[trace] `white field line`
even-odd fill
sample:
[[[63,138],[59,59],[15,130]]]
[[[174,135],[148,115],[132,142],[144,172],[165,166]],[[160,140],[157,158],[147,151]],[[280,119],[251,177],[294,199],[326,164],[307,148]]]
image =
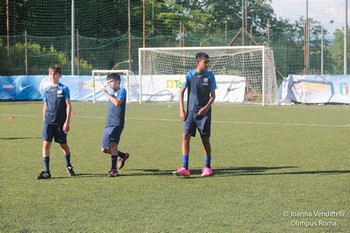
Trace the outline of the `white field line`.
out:
[[[318,124],[298,123],[294,123],[272,122],[263,122],[241,121],[228,121],[212,120],[212,123],[223,124],[231,124],[244,125],[242,124],[249,125],[265,125],[286,126],[290,126],[311,127],[320,127],[339,128],[345,128],[350,127],[350,124],[343,125],[323,124]],[[176,119],[156,118],[134,118],[126,117],[126,120],[145,121],[153,121],[174,122],[180,122],[180,119]],[[87,116],[75,115],[71,117],[77,118],[96,119],[105,119],[105,116]],[[14,114],[15,117],[29,117],[33,118],[40,117],[42,116],[34,115],[20,115]],[[0,115],[0,117],[7,117],[10,115]]]

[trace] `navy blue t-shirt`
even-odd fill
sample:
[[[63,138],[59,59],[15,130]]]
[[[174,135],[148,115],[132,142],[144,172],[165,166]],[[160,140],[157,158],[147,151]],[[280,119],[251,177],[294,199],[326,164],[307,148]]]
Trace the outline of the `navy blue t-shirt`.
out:
[[[216,83],[215,77],[213,73],[207,70],[202,73],[197,73],[196,70],[190,70],[186,75],[186,81],[182,85],[183,88],[188,88],[188,95],[189,93],[188,102],[188,112],[198,113],[199,110],[207,104],[210,98],[210,93],[217,88]]]
[[[66,120],[67,114],[66,109],[67,107],[66,103],[66,99],[70,99],[70,93],[69,88],[61,83],[60,83],[56,86],[50,86],[44,89],[43,94],[43,101],[47,104],[44,122],[48,124],[57,125],[63,125]]]
[[[125,118],[126,98],[126,93],[127,93],[125,88],[121,88],[116,91],[112,91],[111,95],[115,98],[123,100],[122,104],[120,106],[116,106],[110,101],[108,101],[108,107],[106,119],[106,127],[110,127],[119,126],[124,127]]]

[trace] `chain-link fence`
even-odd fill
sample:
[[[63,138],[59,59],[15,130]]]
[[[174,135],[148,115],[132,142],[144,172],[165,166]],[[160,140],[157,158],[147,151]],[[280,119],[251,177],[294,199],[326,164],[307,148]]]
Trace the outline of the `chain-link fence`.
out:
[[[342,14],[335,19],[328,11],[337,11],[345,14],[345,3],[335,3],[326,0],[312,1],[306,6],[304,0],[284,0],[272,1],[252,0],[226,1],[222,0],[210,1],[150,0],[123,0],[103,1],[91,0],[87,1],[75,0],[74,9],[74,74],[91,74],[92,69],[130,69],[138,74],[138,47],[217,46],[229,46],[263,45],[270,46],[274,51],[277,75],[280,78],[289,74],[304,74],[307,70],[308,74],[343,74],[344,55],[343,51],[344,37],[344,23]],[[38,1],[16,0],[1,0],[0,17],[0,75],[46,74],[48,65],[55,63],[60,64],[66,74],[71,74],[72,24],[72,1],[62,0]],[[305,33],[305,15],[307,6],[309,8],[308,34]]]

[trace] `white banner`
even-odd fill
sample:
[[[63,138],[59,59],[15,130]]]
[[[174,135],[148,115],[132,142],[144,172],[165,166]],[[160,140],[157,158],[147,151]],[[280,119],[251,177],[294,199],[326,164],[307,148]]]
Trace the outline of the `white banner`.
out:
[[[142,101],[178,101],[179,90],[181,87],[185,79],[185,75],[142,75]],[[241,103],[244,101],[244,97],[246,82],[246,78],[232,75],[215,75],[217,85],[216,96],[216,101],[221,102],[226,102]]]
[[[283,105],[284,104],[289,104],[293,102],[308,103],[350,103],[350,96],[349,92],[350,80],[350,76],[346,75],[329,76],[309,75],[299,76],[301,75],[290,75],[286,78],[285,78],[279,88],[277,96],[277,104]]]

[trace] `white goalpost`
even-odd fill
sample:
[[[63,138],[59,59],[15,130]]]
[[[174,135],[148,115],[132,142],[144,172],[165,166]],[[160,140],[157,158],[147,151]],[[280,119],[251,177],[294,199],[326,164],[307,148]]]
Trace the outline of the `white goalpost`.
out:
[[[109,88],[107,84],[106,78],[109,74],[113,73],[117,73],[120,75],[121,79],[121,87],[124,87],[127,91],[127,102],[139,102],[139,81],[138,79],[132,71],[128,70],[92,70],[92,75],[93,97],[93,103],[100,102],[107,101],[107,99],[104,94],[99,90],[106,87],[107,91]]]
[[[236,46],[222,47],[170,47],[148,48],[139,48],[139,81],[140,102],[151,101],[177,101],[178,93],[187,71],[196,68],[195,55],[199,52],[206,52],[210,58],[209,68],[215,75],[218,88],[216,91],[217,96],[216,101],[222,102],[243,103],[256,103],[264,105],[270,105],[275,104],[275,100],[278,88],[277,84],[273,52],[271,48],[263,46]]]

